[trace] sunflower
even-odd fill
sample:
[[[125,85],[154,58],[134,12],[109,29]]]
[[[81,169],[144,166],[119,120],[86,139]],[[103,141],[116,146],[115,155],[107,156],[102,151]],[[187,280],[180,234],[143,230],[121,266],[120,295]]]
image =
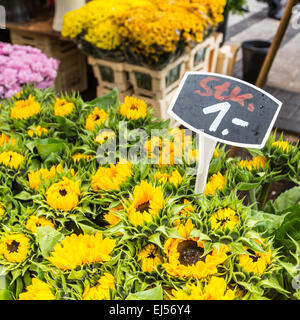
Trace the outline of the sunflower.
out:
[[[99,279],[97,284],[95,286],[91,287],[88,285],[85,289],[82,296],[82,300],[110,300],[110,290],[113,290],[115,287],[115,281],[114,276],[108,273],[104,273],[104,275]]]
[[[120,110],[121,115],[128,119],[133,120],[142,119],[146,118],[147,114],[147,106],[145,102],[143,100],[133,97],[126,96],[123,104],[121,105]]]
[[[194,212],[194,210],[195,210],[193,206],[188,199],[184,199],[184,203],[182,204],[186,205],[178,214],[183,217],[187,217],[191,215],[190,214]]]
[[[87,117],[86,122],[86,129],[89,130],[93,131],[95,128],[95,126],[99,126],[104,123],[108,116],[108,115],[104,109],[100,109],[97,107],[95,107],[92,113]]]
[[[28,130],[27,132],[30,137],[36,136],[41,137],[43,135],[47,135],[48,131],[48,129],[44,128],[39,125],[36,128]]]
[[[224,190],[226,180],[224,176],[219,172],[216,174],[212,175],[206,185],[205,190],[205,195],[214,195],[218,189],[219,190],[221,191]]]
[[[256,156],[258,157],[255,157],[251,160],[241,160],[238,165],[240,168],[250,170],[248,171],[257,170],[264,170],[265,167],[268,161],[267,158],[260,156]]]
[[[105,143],[107,141],[115,137],[115,135],[114,131],[110,130],[102,130],[104,131],[100,131],[102,132],[96,136],[95,141],[95,142],[100,144],[101,145]]]
[[[40,113],[41,111],[41,107],[40,105],[31,94],[28,98],[27,100],[22,100],[16,101],[11,111],[11,115],[10,115],[12,119],[19,119],[24,120],[29,118]]]
[[[266,269],[271,263],[271,250],[267,250],[269,251],[265,253],[263,252],[258,252],[250,249],[246,247],[243,248],[247,251],[247,254],[245,254],[239,255],[239,265],[242,266],[243,270],[249,273],[253,272],[252,273],[260,275],[264,274],[264,273]]]
[[[160,255],[157,247],[153,244],[149,244],[141,250],[138,255],[138,261],[141,261],[142,265],[142,271],[145,272],[150,272],[154,271],[157,265],[162,263],[163,261]]]
[[[282,141],[278,140],[278,141],[273,142],[271,146],[276,149],[281,149],[283,152],[288,153],[290,149],[290,146],[288,142],[286,141]]]
[[[176,187],[182,183],[183,179],[181,175],[178,171],[179,170],[174,170],[171,174],[159,172],[156,172],[154,175],[154,181],[158,181],[162,184],[168,183],[167,182],[172,184]]]
[[[149,182],[145,181],[141,181],[141,184],[135,187],[133,193],[133,200],[128,210],[128,218],[130,222],[134,225],[140,225],[151,222],[153,218],[159,214],[160,210],[162,210],[164,206],[164,196],[161,187],[156,188]]]
[[[118,211],[120,211],[124,209],[123,205],[119,205],[111,210],[106,214],[105,213],[104,218],[112,227],[120,222],[120,218],[118,216]]]
[[[13,233],[9,234],[5,234],[1,237],[0,244],[0,254],[3,255],[8,262],[16,263],[20,263],[24,261],[26,258],[28,254],[29,250],[29,241],[28,237],[21,233]]]
[[[18,153],[13,151],[5,151],[0,154],[0,164],[2,164],[12,169],[18,169],[19,167],[25,159],[25,157]]]
[[[2,216],[3,217],[5,215],[6,211],[1,203],[0,204],[0,220]]]
[[[74,103],[66,101],[65,99],[56,98],[56,101],[54,105],[54,112],[55,116],[59,116],[63,117],[67,115],[70,115],[75,107]]]
[[[173,297],[171,297],[171,300],[234,300],[235,296],[234,292],[230,289],[228,289],[226,281],[222,278],[212,276],[208,283],[207,283],[203,289],[200,285],[192,284],[187,284],[187,290],[180,289],[178,290],[172,290]]]
[[[185,225],[181,224],[176,227],[180,235],[184,239],[174,238],[170,238],[165,242],[164,251],[168,258],[168,263],[163,264],[163,266],[170,275],[177,277],[203,279],[218,272],[217,267],[224,262],[227,258],[228,247],[224,245],[217,247],[215,246],[211,252],[205,255],[204,254],[204,242],[199,240],[199,238],[188,236],[194,227],[192,221],[188,220]]]
[[[20,293],[19,298],[19,300],[55,300],[56,298],[54,294],[52,292],[53,287],[49,284],[42,281],[36,278],[32,278],[32,284],[26,287],[26,292]]]
[[[100,263],[105,262],[110,260],[110,254],[114,248],[117,241],[109,238],[103,238],[102,234],[103,233],[99,232],[93,235],[85,234],[86,235],[80,234],[81,235],[72,234],[61,241],[61,243],[56,244],[53,251],[48,259],[53,265],[62,270],[73,270],[80,266],[93,263]]]
[[[219,209],[217,212],[213,213],[209,220],[211,225],[212,230],[223,229],[227,228],[230,230],[234,229],[234,227],[238,226],[240,223],[238,216],[236,212],[230,208],[226,208],[224,209]]]
[[[80,189],[79,182],[71,180],[63,176],[63,179],[59,182],[51,185],[46,192],[46,200],[48,204],[55,210],[70,211],[78,205],[80,193]]]
[[[218,158],[219,157],[219,153],[217,149],[214,149],[213,156],[213,158]]]
[[[53,222],[48,219],[44,217],[38,217],[34,215],[33,215],[27,220],[26,225],[26,227],[34,233],[38,232],[37,231],[37,227],[43,227],[48,226],[54,229],[55,228]]]
[[[93,191],[104,190],[120,190],[122,184],[127,181],[133,175],[132,166],[129,162],[125,163],[125,164],[121,163],[117,163],[116,165],[111,164],[109,168],[105,167],[99,167],[95,175],[93,175],[91,185]]]
[[[93,159],[93,155],[88,155],[80,153],[76,153],[78,154],[74,154],[72,157],[73,161],[76,163],[80,162],[81,160],[88,161],[92,160]]]
[[[0,146],[3,146],[5,144],[11,143],[12,146],[16,145],[17,141],[13,138],[8,137],[5,133],[1,133],[0,138]]]

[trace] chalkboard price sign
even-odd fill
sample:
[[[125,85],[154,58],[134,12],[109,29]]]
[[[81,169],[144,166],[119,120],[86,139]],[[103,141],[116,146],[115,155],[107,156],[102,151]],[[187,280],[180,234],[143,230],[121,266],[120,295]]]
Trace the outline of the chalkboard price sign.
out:
[[[219,74],[200,72],[187,72],[178,90],[178,94],[173,100],[169,108],[169,114],[184,126],[198,133],[217,141],[231,145],[240,147],[253,148],[263,148],[279,113],[282,103],[265,91],[239,79]]]

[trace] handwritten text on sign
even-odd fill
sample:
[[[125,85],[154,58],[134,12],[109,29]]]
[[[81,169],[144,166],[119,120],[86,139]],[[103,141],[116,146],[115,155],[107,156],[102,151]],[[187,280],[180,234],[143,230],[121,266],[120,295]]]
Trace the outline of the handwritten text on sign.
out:
[[[261,147],[270,133],[280,109],[281,103],[276,99],[262,90],[252,85],[237,79],[231,77],[209,73],[195,73],[191,72],[186,74],[184,81],[183,81],[177,97],[172,103],[169,111],[177,120],[194,131],[208,135],[217,140],[228,144],[247,147]]]

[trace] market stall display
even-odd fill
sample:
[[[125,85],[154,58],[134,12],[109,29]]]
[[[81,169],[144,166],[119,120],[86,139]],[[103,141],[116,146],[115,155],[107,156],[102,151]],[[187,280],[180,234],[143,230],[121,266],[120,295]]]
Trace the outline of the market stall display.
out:
[[[0,156],[1,185],[0,244],[1,277],[5,280],[0,292],[1,299],[66,299],[70,300],[177,299],[223,300],[236,299],[299,299],[299,293],[291,281],[298,275],[295,265],[299,265],[300,240],[297,227],[299,223],[300,147],[271,135],[263,150],[251,149],[249,159],[229,158],[224,147],[217,146],[210,167],[208,180],[204,194],[194,195],[195,176],[190,173],[196,168],[197,150],[195,140],[180,129],[170,129],[168,121],[159,120],[143,100],[128,96],[119,104],[116,90],[91,102],[84,102],[79,95],[61,96],[49,90],[42,91],[28,86],[12,98],[2,101],[0,112],[1,145]],[[276,199],[270,198],[268,191],[277,181],[285,181],[293,186]]]

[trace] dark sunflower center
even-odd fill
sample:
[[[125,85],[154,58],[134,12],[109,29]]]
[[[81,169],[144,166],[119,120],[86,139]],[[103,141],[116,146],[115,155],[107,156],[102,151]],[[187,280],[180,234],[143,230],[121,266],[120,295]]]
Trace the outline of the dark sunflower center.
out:
[[[100,116],[99,115],[95,115],[94,119],[95,121],[100,120]]]
[[[36,227],[41,227],[41,224],[40,223],[36,223]]]
[[[59,191],[60,195],[64,197],[65,196],[67,195],[67,191],[64,189],[63,189]]]
[[[182,242],[177,246],[177,250],[180,254],[179,259],[179,261],[181,264],[186,266],[195,264],[199,261],[204,261],[205,257],[202,257],[203,253],[204,253],[204,249],[200,247],[198,247],[197,242],[190,240],[186,240]]]
[[[137,207],[137,211],[141,212],[141,213],[145,212],[149,212],[148,211],[150,208],[150,202],[148,201],[146,202],[141,204]]]
[[[138,110],[138,107],[135,105],[133,105],[129,108],[132,110]]]
[[[155,256],[154,252],[151,252],[148,256],[149,259],[154,259],[155,257]]]
[[[14,240],[9,244],[7,242],[7,249],[10,253],[17,252],[18,252],[18,250],[20,243]]]
[[[229,221],[231,220],[227,217],[226,219],[216,219],[217,223],[221,224],[219,225],[222,226]]]
[[[247,252],[251,255],[249,255],[252,260],[254,261],[252,262],[256,262],[259,258],[253,250],[249,249],[247,249]]]

